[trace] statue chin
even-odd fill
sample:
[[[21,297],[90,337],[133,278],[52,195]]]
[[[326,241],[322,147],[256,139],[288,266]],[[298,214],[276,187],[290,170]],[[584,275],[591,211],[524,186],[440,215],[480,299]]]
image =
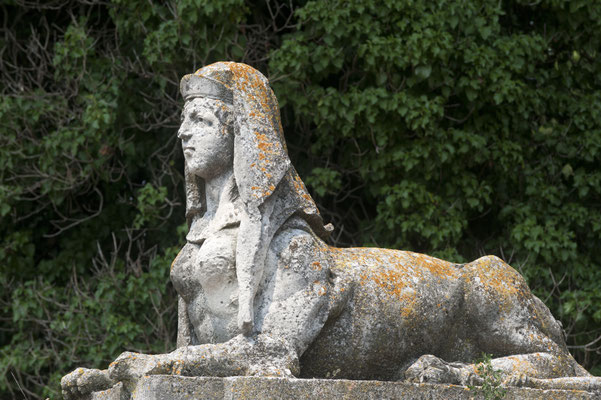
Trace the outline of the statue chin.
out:
[[[291,164],[282,135],[278,103],[264,75],[245,64],[222,62],[209,65],[182,79],[180,89],[186,103],[179,133],[186,160],[186,213],[191,226],[185,246],[172,264],[171,278],[178,293],[178,348],[169,354],[151,355],[124,352],[105,370],[78,369],[61,379],[65,399],[77,399],[120,382],[131,391],[142,376],[161,374],[193,376],[263,376],[387,380],[472,385],[483,384],[482,365],[475,362],[483,353],[493,355],[489,362],[505,385],[551,388],[578,388],[601,391],[601,378],[591,377],[568,352],[561,326],[546,306],[531,292],[522,276],[504,261],[490,255],[462,265],[407,251],[371,248],[333,248],[326,243],[331,228],[326,227],[313,200]]]
[[[202,165],[200,165],[196,162],[186,162],[186,167],[190,174],[198,177],[204,179],[206,179],[211,176],[210,170]]]
[[[206,158],[200,158],[201,154],[197,152],[190,154],[191,150],[185,150],[184,154],[186,162],[186,167],[190,174],[206,180],[215,178],[221,175],[225,172],[231,169],[231,165],[224,165],[219,155],[213,160]]]

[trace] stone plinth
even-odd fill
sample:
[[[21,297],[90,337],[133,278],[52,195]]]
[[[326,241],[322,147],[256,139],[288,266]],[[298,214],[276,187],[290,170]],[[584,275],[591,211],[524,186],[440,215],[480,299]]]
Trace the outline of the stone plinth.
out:
[[[127,395],[120,384],[109,390],[92,394],[92,400],[189,400],[212,399],[244,400],[261,399],[317,399],[321,400],[340,399],[357,400],[410,399],[447,400],[482,399],[485,397],[476,390],[471,390],[464,386],[428,384],[414,384],[399,382],[305,379],[240,377],[217,378],[207,377],[185,377],[159,375],[142,378],[131,396]],[[508,388],[504,399],[509,400],[551,399],[558,400],[601,399],[601,395],[583,391],[571,390],[542,390],[523,388]]]

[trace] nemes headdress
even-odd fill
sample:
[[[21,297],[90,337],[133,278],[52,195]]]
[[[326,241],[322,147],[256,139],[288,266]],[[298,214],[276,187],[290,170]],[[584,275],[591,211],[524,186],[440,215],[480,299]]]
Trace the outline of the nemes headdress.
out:
[[[183,77],[180,86],[181,93],[185,100],[201,97],[219,100],[232,106],[235,115],[234,130],[234,177],[246,214],[239,227],[236,261],[239,289],[239,326],[244,333],[249,333],[253,325],[252,308],[253,299],[262,276],[265,259],[273,235],[290,216],[297,215],[305,219],[315,234],[326,240],[333,228],[329,225],[325,227],[318,210],[302,181],[291,164],[286,148],[277,100],[266,78],[257,70],[245,64],[230,62],[219,62],[204,67],[194,73]],[[188,215],[202,212],[202,190],[196,182],[197,178],[186,174],[187,210]]]

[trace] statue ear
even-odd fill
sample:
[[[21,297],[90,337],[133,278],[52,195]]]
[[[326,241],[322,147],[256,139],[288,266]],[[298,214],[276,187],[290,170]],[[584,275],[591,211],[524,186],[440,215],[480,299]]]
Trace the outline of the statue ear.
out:
[[[234,148],[234,173],[240,196],[244,203],[250,216],[258,212],[258,208],[275,190],[279,183],[290,168],[291,163],[286,150],[285,145],[282,141],[281,126],[279,122],[279,111],[275,97],[268,86],[263,86],[258,92],[259,96],[246,93],[235,93],[234,98],[235,131]],[[275,114],[277,122],[272,121]]]

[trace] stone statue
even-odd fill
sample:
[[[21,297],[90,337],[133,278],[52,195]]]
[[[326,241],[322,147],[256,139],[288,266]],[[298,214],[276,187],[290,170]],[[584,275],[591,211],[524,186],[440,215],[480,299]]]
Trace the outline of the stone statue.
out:
[[[316,206],[288,158],[277,101],[264,75],[247,65],[220,61],[183,77],[180,90],[185,101],[179,133],[185,158],[188,233],[187,242],[171,266],[171,279],[179,295],[179,309],[177,349],[171,353],[152,355],[124,352],[105,370],[77,369],[62,379],[63,394],[70,400],[121,382],[131,391],[142,375],[169,374],[193,376],[263,376],[393,380],[466,384],[482,383],[473,362],[484,353],[493,354],[492,366],[500,370],[505,384],[550,388],[574,387],[601,390],[601,378],[591,377],[568,353],[561,324],[555,320],[546,306],[531,293],[522,276],[498,257],[488,256],[466,264],[456,264],[413,252],[371,248],[333,248],[324,243],[333,227],[324,225]]]

